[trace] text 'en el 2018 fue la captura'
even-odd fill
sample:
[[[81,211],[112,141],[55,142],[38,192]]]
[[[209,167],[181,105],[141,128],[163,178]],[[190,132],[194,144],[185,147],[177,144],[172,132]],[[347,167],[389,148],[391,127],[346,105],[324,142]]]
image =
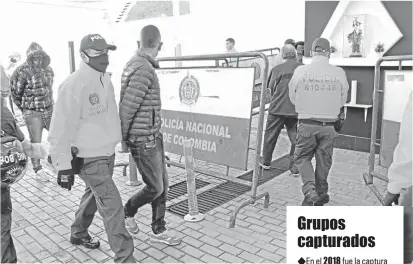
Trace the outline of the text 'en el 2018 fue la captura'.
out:
[[[161,118],[162,128],[175,129],[197,134],[201,134],[223,138],[230,139],[231,137],[228,130],[229,130],[227,126],[209,124],[200,122],[186,121],[178,119]],[[217,149],[217,144],[215,141],[211,141],[199,138],[187,137],[180,135],[174,134],[167,132],[163,132],[163,139],[166,143],[179,145],[183,145],[184,140],[190,140],[193,148],[205,151],[216,153]]]

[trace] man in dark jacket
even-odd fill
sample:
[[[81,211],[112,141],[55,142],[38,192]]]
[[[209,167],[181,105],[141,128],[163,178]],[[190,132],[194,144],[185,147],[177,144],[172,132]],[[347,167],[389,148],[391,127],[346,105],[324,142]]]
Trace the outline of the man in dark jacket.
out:
[[[32,143],[41,143],[43,129],[49,130],[53,107],[54,102],[53,97],[53,83],[54,73],[50,66],[50,58],[39,44],[32,42],[26,53],[27,57],[26,62],[16,68],[10,79],[11,87],[11,93],[14,104],[22,111],[24,120],[28,129],[30,137]],[[48,177],[43,170],[39,159],[32,159],[33,170],[36,174],[37,181],[48,181]]]
[[[160,113],[161,109],[160,88],[157,75],[155,71],[159,66],[155,59],[162,47],[161,36],[158,28],[152,25],[148,25],[141,30],[140,37],[140,48],[125,66],[122,76],[119,112],[121,121],[122,137],[122,147],[125,152],[129,148],[146,186],[128,200],[125,206],[126,227],[130,233],[136,235],[139,230],[134,218],[138,209],[148,203],[152,205],[152,228],[151,241],[164,243],[168,245],[179,245],[182,240],[167,233],[165,219],[168,178],[165,162],[165,155],[162,134],[160,133],[161,123]]]
[[[296,61],[296,51],[293,45],[287,44],[282,47],[281,53],[282,57],[285,62],[274,67],[271,72],[268,87],[271,91],[272,98],[271,100],[264,138],[263,157],[260,165],[265,169],[270,169],[272,159],[272,155],[277,141],[282,128],[285,126],[291,143],[290,156],[290,171],[294,174],[298,174],[298,170],[293,163],[293,156],[295,148],[296,129],[297,119],[297,114],[294,107],[289,98],[289,89],[288,85],[295,70],[299,66],[303,64]]]

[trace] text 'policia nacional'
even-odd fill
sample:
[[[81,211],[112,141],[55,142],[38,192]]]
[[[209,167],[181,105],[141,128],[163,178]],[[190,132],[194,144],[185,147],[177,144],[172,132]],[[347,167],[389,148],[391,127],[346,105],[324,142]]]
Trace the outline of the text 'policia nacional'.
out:
[[[341,247],[346,248],[371,247],[375,247],[375,236],[361,236],[358,234],[351,236],[330,236],[326,235],[320,236],[298,236],[298,246],[302,248],[304,247],[311,248],[324,248],[322,247],[330,248]],[[308,219],[301,215],[298,219],[298,226],[299,230],[319,230],[323,232],[330,230],[339,230],[343,231],[346,227],[344,219]]]

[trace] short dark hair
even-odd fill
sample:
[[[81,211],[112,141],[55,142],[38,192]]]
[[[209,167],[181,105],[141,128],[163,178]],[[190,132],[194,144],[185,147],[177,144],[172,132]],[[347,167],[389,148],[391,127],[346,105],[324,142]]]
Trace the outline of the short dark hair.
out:
[[[289,44],[293,45],[294,46],[295,45],[295,41],[292,39],[287,39],[286,41],[285,39],[284,45]]]
[[[226,41],[231,42],[229,43],[235,44],[235,40],[232,38],[227,38]]]
[[[141,30],[140,35],[140,43],[142,48],[154,48],[159,43],[161,39],[161,35],[159,30],[156,26],[152,25],[147,25]]]
[[[298,49],[296,48],[300,45],[304,46],[304,41],[299,41],[295,43],[295,48]]]

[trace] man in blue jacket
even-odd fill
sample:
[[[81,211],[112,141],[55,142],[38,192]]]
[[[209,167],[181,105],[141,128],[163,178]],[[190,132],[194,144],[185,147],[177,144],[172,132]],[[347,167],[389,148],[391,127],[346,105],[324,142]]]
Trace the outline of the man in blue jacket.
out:
[[[271,91],[272,98],[268,112],[267,122],[264,137],[263,157],[262,159],[261,166],[265,169],[270,169],[272,159],[272,155],[277,141],[282,128],[285,126],[289,138],[291,143],[290,156],[290,164],[289,168],[292,174],[298,174],[298,170],[293,163],[293,157],[296,141],[296,134],[297,114],[294,107],[289,98],[289,89],[288,85],[295,70],[299,66],[304,64],[296,61],[296,51],[293,45],[287,44],[282,47],[281,53],[282,57],[285,62],[274,67],[271,72],[268,87]]]
[[[147,25],[140,32],[140,48],[136,53],[127,63],[122,74],[122,80],[119,111],[121,122],[123,148],[126,152],[128,147],[132,155],[146,186],[130,197],[125,205],[126,227],[131,234],[138,235],[139,229],[134,218],[139,208],[150,203],[152,208],[152,233],[149,237],[151,241],[174,246],[181,243],[181,238],[172,235],[167,231],[165,218],[167,193],[169,185],[168,174],[166,169],[163,137],[160,131],[161,127],[161,103],[160,86],[157,74],[155,70],[159,65],[155,59],[162,47],[161,36],[158,28],[152,25]]]

